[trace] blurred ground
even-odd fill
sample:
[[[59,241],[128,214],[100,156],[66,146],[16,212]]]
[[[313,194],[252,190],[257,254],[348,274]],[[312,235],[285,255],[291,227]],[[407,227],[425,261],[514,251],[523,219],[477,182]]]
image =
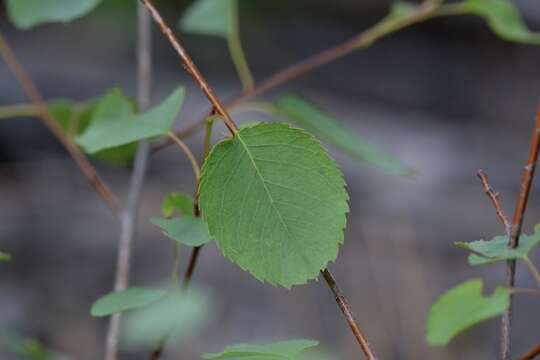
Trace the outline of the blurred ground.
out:
[[[415,180],[390,177],[336,153],[350,186],[351,206],[345,244],[332,269],[381,359],[464,359],[493,358],[498,351],[499,323],[493,319],[462,335],[445,348],[428,348],[423,339],[424,321],[430,304],[445,290],[469,278],[483,276],[491,289],[503,280],[503,265],[468,268],[464,251],[451,246],[453,242],[489,238],[503,231],[474,174],[480,168],[486,169],[495,188],[500,192],[508,214],[512,211],[540,92],[540,48],[506,43],[492,35],[480,20],[469,18],[436,19],[395,34],[373,46],[306,75],[281,89],[300,92],[343,120],[347,126],[374,143],[391,150],[418,172]],[[90,318],[89,308],[93,301],[112,287],[119,225],[60,147],[37,119],[1,120],[0,125],[0,248],[13,254],[13,262],[0,268],[0,328],[15,329],[79,360],[100,359],[107,321]],[[217,315],[210,329],[189,345],[170,349],[165,358],[196,359],[201,352],[217,350],[227,343],[276,340],[295,337],[319,339],[325,349],[342,359],[359,358],[357,346],[324,283],[318,282],[289,291],[265,286],[221,256],[214,244],[204,247],[194,280],[210,289],[217,299]],[[83,99],[99,95],[116,84],[134,95],[134,10],[111,7],[71,24],[44,26],[32,31],[15,31],[2,15],[0,27],[47,98]],[[389,3],[376,1],[273,1],[254,0],[243,8],[242,39],[257,79],[263,79],[274,71],[358,33],[384,15]],[[170,148],[153,156],[144,193],[133,260],[132,283],[150,285],[168,276],[172,260],[172,245],[146,220],[158,212],[162,197],[170,191],[194,189],[188,161],[176,149]],[[155,103],[180,82],[189,88],[187,101],[177,125],[182,128],[207,110],[207,106],[168,45],[155,31]],[[238,91],[238,84],[224,43],[218,39],[184,35],[185,45],[220,96],[225,98]],[[540,312],[537,298],[524,295],[516,300],[514,343],[516,356],[539,341]],[[0,105],[28,101],[3,63],[0,67]],[[130,170],[99,166],[100,173],[124,199]],[[532,0],[518,2],[531,29],[540,29],[540,4]],[[525,229],[528,233],[540,218],[539,190],[532,192]],[[517,283],[520,287],[535,286],[527,271],[519,266]],[[200,155],[200,135],[188,141]],[[181,9],[171,7],[168,17],[176,20]],[[123,358],[144,359],[144,354],[126,354]],[[531,258],[540,264],[538,251]],[[183,256],[184,266],[189,252],[185,250]]]

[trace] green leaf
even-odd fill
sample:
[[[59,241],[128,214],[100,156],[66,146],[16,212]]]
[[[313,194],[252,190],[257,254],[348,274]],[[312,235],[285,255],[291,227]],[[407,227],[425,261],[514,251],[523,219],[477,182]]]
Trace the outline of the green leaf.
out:
[[[11,255],[8,254],[0,251],[0,262],[7,262],[11,260]]]
[[[196,0],[185,12],[180,20],[179,25],[181,30],[186,32],[223,37],[227,37],[229,33],[233,31],[231,20],[233,18],[231,13],[232,9],[230,2],[235,0]]]
[[[194,202],[192,197],[182,192],[174,192],[167,195],[163,201],[161,208],[162,214],[165,218],[169,218],[173,216],[175,211],[179,211],[180,215],[189,216],[193,216],[194,208]]]
[[[132,116],[136,113],[136,105],[134,101],[126,97],[120,89],[115,88],[108,92],[92,106],[82,113],[79,120],[81,123],[76,135],[81,135],[88,127],[92,122],[97,121],[102,118],[125,117]],[[93,157],[108,164],[117,165],[128,165],[132,163],[138,146],[137,142],[135,141],[126,144],[102,150],[92,154]]]
[[[531,32],[524,23],[518,11],[510,1],[506,0],[465,0],[463,5],[471,12],[484,18],[493,32],[494,32],[502,38],[509,41],[532,44],[536,45],[540,44],[540,33]]]
[[[37,340],[30,338],[25,338],[13,332],[4,330],[0,332],[0,353],[5,355],[3,351],[6,351],[17,355],[17,359],[38,360],[67,360],[68,358],[60,354],[48,350]]]
[[[63,99],[59,99],[55,100],[51,100],[48,104],[48,109],[51,114],[62,129],[65,134],[67,134],[71,131],[75,130],[74,135],[78,134],[77,130],[81,127],[88,125],[86,124],[80,124],[79,121],[81,110],[78,105],[72,101]],[[87,121],[90,119],[86,118],[85,120]],[[81,105],[82,108],[85,105]]]
[[[131,287],[125,290],[110,293],[97,300],[93,305],[91,309],[91,315],[97,317],[106,316],[128,310],[131,310],[147,306],[163,298],[167,293],[165,290],[139,287]]]
[[[166,134],[170,129],[180,109],[184,96],[184,89],[180,87],[161,104],[145,113],[136,115],[126,114],[118,115],[114,108],[96,115],[94,119],[88,128],[81,136],[77,138],[77,142],[89,153],[94,153],[101,150],[160,135]]]
[[[185,12],[179,22],[180,29],[185,32],[206,35],[222,37],[227,41],[230,54],[241,81],[244,89],[250,89],[254,86],[254,81],[241,44],[239,32],[239,21],[238,0],[196,0]]]
[[[300,340],[292,340],[277,342],[269,344],[239,344],[226,346],[220,353],[207,353],[201,356],[204,359],[215,360],[245,358],[251,360],[296,360],[299,355],[305,350],[319,345],[318,341],[298,339]]]
[[[417,11],[418,7],[418,5],[413,4],[406,2],[401,1],[397,1],[393,3],[392,3],[389,14],[388,13],[387,19],[395,19],[408,17],[410,16]]]
[[[457,242],[454,244],[472,252],[468,258],[470,265],[481,265],[499,261],[523,258],[536,246],[540,243],[540,224],[535,225],[535,232],[531,235],[521,234],[519,242],[519,246],[514,249],[508,248],[508,237],[502,235],[494,237],[491,241],[480,240],[471,242]]]
[[[209,233],[207,224],[200,218],[189,216],[186,217],[170,219],[158,218],[152,218],[151,223],[161,228],[164,234],[168,237],[185,245],[193,247],[201,246],[209,241],[211,237]]]
[[[336,358],[324,352],[307,350],[305,353],[302,353],[294,359],[297,360],[336,360]]]
[[[474,279],[463,283],[443,294],[439,299],[432,307],[427,320],[427,340],[430,345],[446,345],[458,334],[476,324],[483,321],[497,316],[503,313],[509,305],[509,300],[510,294],[509,290],[501,287],[497,287],[492,295],[486,297],[482,296],[482,280],[478,279]]]
[[[15,26],[25,29],[44,23],[51,22],[68,22],[86,14],[94,9],[102,0],[6,0],[6,3],[9,17]]]
[[[261,121],[247,121],[240,124],[239,123],[239,128],[241,129],[245,128],[252,127],[261,123],[264,123]]]
[[[91,155],[92,157],[107,164],[121,166],[126,166],[132,164],[134,158],[137,150],[138,146],[137,142],[132,142],[127,144],[103,150],[97,152]]]
[[[277,100],[276,105],[280,113],[288,118],[296,124],[315,134],[315,135],[356,159],[364,160],[386,172],[404,175],[411,174],[411,170],[404,167],[399,160],[376,147],[368,143],[361,138],[342,126],[337,120],[328,114],[320,110],[314,105],[298,96],[292,95],[287,95]]]
[[[80,135],[85,131],[93,120],[104,115],[111,117],[114,116],[127,116],[135,113],[135,105],[132,100],[124,96],[119,89],[113,89],[98,100],[80,104],[67,100],[57,100],[49,102],[49,110],[64,132],[67,136],[74,137]],[[113,165],[126,165],[131,164],[135,155],[137,147],[137,143],[133,142],[128,144],[99,151],[91,156],[100,161]]]
[[[337,257],[339,244],[343,243],[343,235],[348,209],[348,198],[342,174],[336,163],[316,139],[304,131],[285,124],[263,124],[240,130],[234,138],[223,140],[214,146],[205,163],[199,187],[200,205],[211,234],[224,254],[259,280],[288,287],[304,283],[317,277],[320,270]]]
[[[206,324],[211,316],[211,308],[210,300],[206,294],[197,289],[191,288],[187,292],[173,291],[160,300],[146,307],[127,314],[124,322],[125,328],[123,334],[122,343],[123,347],[132,349],[143,348],[155,348],[164,338],[176,343],[198,334]]]

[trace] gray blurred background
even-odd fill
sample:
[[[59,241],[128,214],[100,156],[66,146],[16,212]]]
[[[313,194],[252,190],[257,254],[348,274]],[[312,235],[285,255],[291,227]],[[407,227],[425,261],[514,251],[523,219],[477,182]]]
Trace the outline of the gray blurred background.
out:
[[[540,48],[508,43],[493,35],[481,20],[470,16],[433,20],[407,29],[296,80],[264,97],[268,99],[285,90],[300,92],[343,121],[348,128],[393,153],[418,172],[415,180],[391,177],[334,151],[347,179],[351,205],[345,243],[335,264],[330,265],[362,326],[382,359],[493,359],[498,352],[499,320],[490,320],[461,335],[445,348],[429,348],[424,341],[424,324],[429,307],[443,291],[471,277],[485,278],[489,291],[503,281],[504,265],[498,264],[476,269],[467,265],[465,252],[451,243],[487,238],[504,232],[474,173],[480,168],[486,170],[494,187],[501,193],[506,212],[512,212],[540,93]],[[107,321],[90,317],[89,308],[95,299],[112,289],[119,224],[79,172],[74,163],[38,119],[0,120],[0,248],[12,254],[13,262],[0,265],[0,329],[11,329],[77,359],[101,359]],[[210,327],[200,337],[179,347],[172,343],[163,359],[197,359],[202,352],[217,350],[228,343],[272,341],[294,337],[318,339],[325,350],[340,359],[359,359],[359,350],[324,281],[288,290],[264,285],[223,257],[213,243],[203,248],[193,281],[207,288],[215,297],[216,313]],[[30,31],[14,30],[0,9],[0,31],[5,35],[47,99],[66,98],[81,100],[100,95],[118,85],[128,94],[135,95],[135,1],[107,0],[97,11],[68,25],[46,25]],[[285,66],[342,41],[376,23],[387,11],[390,2],[377,0],[242,0],[241,24],[242,38],[249,62],[258,80]],[[168,277],[173,258],[171,244],[147,219],[158,214],[161,199],[170,191],[192,191],[194,184],[188,160],[173,147],[153,155],[144,191],[133,257],[132,284],[152,285]],[[154,30],[155,70],[153,103],[160,101],[175,85],[184,84],[188,89],[186,103],[175,127],[185,127],[207,111],[208,104],[183,69],[168,43]],[[226,98],[239,92],[239,85],[224,40],[184,34],[181,39],[220,97]],[[522,294],[515,302],[514,353],[519,356],[540,340],[539,298]],[[29,102],[4,63],[0,63],[0,105]],[[97,165],[104,179],[125,199],[131,169]],[[540,30],[540,2],[533,0],[516,2],[530,28]],[[539,190],[533,190],[524,230],[529,233],[540,218]],[[169,20],[176,21],[189,1],[158,1]],[[524,267],[518,266],[517,283],[521,288],[536,286]],[[201,133],[187,141],[201,158]],[[122,359],[145,359],[145,353],[124,353]],[[540,265],[540,252],[532,253],[532,260]],[[187,264],[188,248],[182,254],[183,267]],[[1,353],[1,359],[11,359],[10,355]]]

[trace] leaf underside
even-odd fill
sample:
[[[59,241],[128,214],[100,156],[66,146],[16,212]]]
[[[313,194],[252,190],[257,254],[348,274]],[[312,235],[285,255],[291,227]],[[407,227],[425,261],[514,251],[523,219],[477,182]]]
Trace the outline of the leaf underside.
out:
[[[163,233],[168,237],[185,245],[193,247],[201,246],[210,240],[210,236],[207,225],[200,217],[187,216],[173,219],[157,218],[152,218],[151,222],[162,229]]]
[[[205,163],[199,189],[201,208],[211,234],[224,254],[259,280],[289,288],[293,285],[303,284],[318,276],[320,270],[337,257],[339,244],[343,243],[343,235],[348,209],[348,198],[342,174],[335,162],[317,140],[304,131],[284,124],[263,124],[241,129],[234,138],[223,140],[214,147]]]
[[[211,360],[234,359],[244,358],[251,360],[292,360],[297,359],[298,355],[307,349],[317,346],[319,342],[311,340],[297,339],[299,340],[292,340],[277,342],[269,344],[239,344],[226,346],[221,353],[207,353],[202,356],[203,359]]]
[[[167,292],[161,289],[146,288],[140,287],[131,287],[125,290],[110,293],[97,300],[93,305],[91,309],[91,314],[97,317],[109,315],[146,306],[157,301],[165,296]]]

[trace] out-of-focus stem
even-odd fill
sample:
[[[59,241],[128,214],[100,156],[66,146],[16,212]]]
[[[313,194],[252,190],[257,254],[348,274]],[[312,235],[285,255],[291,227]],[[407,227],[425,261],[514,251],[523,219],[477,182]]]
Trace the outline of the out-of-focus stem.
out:
[[[120,239],[119,241],[114,290],[120,291],[128,287],[132,245],[135,232],[135,227],[141,194],[143,190],[150,149],[148,141],[143,139],[139,143],[133,167],[133,171],[130,182],[126,210],[122,215]],[[143,5],[138,5],[137,38],[137,99],[141,112],[150,106],[150,100],[152,72],[151,20]],[[105,360],[116,360],[118,356],[118,348],[121,314],[117,313],[111,317],[107,334],[105,350]]]

